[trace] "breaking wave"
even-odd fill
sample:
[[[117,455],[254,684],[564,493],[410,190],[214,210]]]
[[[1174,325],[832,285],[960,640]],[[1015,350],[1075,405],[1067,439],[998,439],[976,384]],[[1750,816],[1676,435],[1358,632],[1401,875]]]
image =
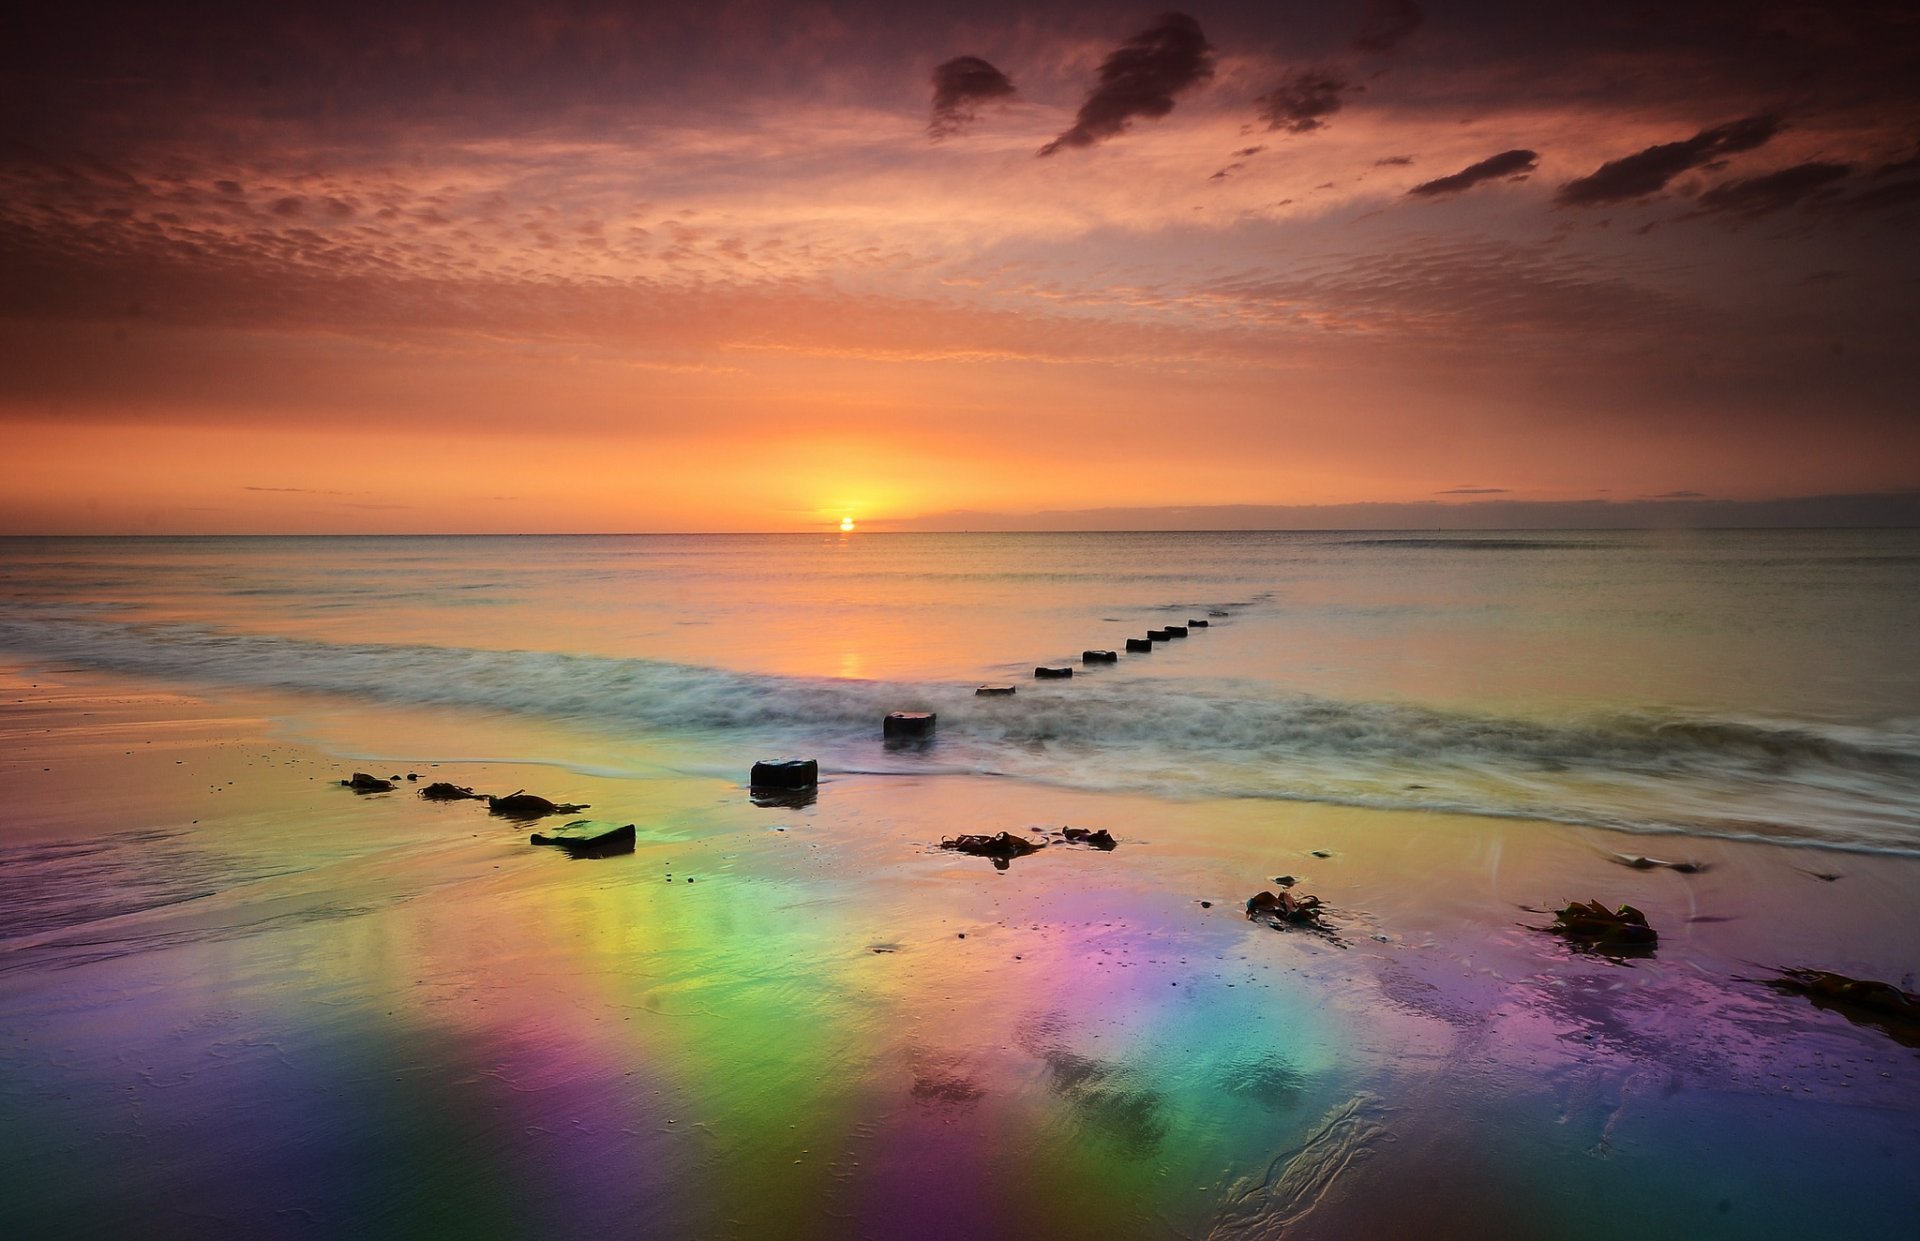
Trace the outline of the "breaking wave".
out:
[[[1920,853],[1920,810],[1911,792],[1920,778],[1920,732],[1909,726],[1865,728],[1640,712],[1546,720],[1284,694],[1243,682],[1097,676],[1027,687],[1013,698],[974,698],[971,685],[777,677],[642,659],[410,645],[344,644],[229,633],[187,625],[143,625],[72,619],[0,620],[0,649],[106,670],[218,685],[337,695],[378,702],[512,712],[684,748],[687,770],[732,771],[742,750],[795,749],[819,756],[828,771],[994,774],[1070,786],[1145,792],[1163,796],[1276,798],[1544,819],[1652,832],[1683,832]],[[900,708],[940,712],[939,740],[925,752],[881,752],[874,742],[880,716]]]

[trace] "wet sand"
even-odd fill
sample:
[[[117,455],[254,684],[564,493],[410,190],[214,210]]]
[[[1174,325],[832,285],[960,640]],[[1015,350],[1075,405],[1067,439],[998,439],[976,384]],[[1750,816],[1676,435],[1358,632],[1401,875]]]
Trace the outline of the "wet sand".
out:
[[[728,1237],[1564,1236],[1715,1237],[1898,1234],[1920,1211],[1920,1050],[1757,982],[1785,965],[1830,969],[1911,987],[1920,952],[1920,860],[1605,831],[1532,822],[1249,801],[1172,801],[1067,791],[978,776],[826,776],[810,806],[754,806],[739,775],[609,779],[557,767],[450,761],[525,723],[477,717],[455,724],[341,703],[328,736],[366,739],[349,753],[287,739],[268,695],[208,701],[94,675],[0,676],[0,782],[7,800],[0,872],[0,1162],[11,1171],[0,1223],[14,1236],[382,1236],[622,1233]],[[593,804],[580,818],[638,827],[633,855],[580,862],[526,843],[534,826],[414,795],[429,780]],[[1662,933],[1655,956],[1616,963],[1532,930],[1567,899],[1634,903]],[[1070,825],[1111,830],[1114,852],[1055,844],[1006,868],[937,849],[942,836]],[[1338,940],[1248,923],[1244,901],[1286,874],[1327,903]],[[388,794],[356,795],[336,783],[356,770],[421,778]],[[1700,861],[1699,874],[1620,866],[1614,853]],[[554,753],[567,741],[557,733],[494,752]]]

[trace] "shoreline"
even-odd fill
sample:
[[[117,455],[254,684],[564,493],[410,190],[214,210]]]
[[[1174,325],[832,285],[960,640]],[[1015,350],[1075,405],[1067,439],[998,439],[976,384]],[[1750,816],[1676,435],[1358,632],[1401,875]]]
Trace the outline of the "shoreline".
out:
[[[1701,874],[1630,870],[1608,855],[1649,851],[1648,837],[1534,822],[1248,801],[1171,802],[973,777],[829,776],[808,808],[756,808],[737,780],[675,775],[617,779],[505,764],[419,766],[419,784],[361,798],[336,784],[353,765],[275,735],[262,695],[214,702],[71,673],[39,699],[7,680],[8,857],[39,848],[42,879],[65,874],[77,902],[106,882],[154,901],[0,946],[0,989],[10,1011],[4,1130],[71,1135],[62,1145],[7,1152],[45,1175],[17,1214],[108,1229],[165,1196],[275,1235],[307,1235],[275,1213],[295,1209],[333,1223],[461,1220],[460,1194],[509,1171],[559,1173],[489,1210],[724,1235],[830,1235],[848,1217],[878,1236],[1053,1229],[1057,1235],[1146,1235],[1152,1218],[1183,1234],[1358,1236],[1452,1211],[1440,1235],[1543,1226],[1585,1195],[1610,1204],[1596,1218],[1652,1235],[1753,1236],[1756,1225],[1834,1226],[1833,1210],[1793,1199],[1789,1155],[1820,1133],[1819,1175],[1854,1187],[1848,1226],[1897,1219],[1913,1198],[1868,1149],[1919,1153],[1920,1052],[1753,981],[1767,968],[1806,965],[1910,986],[1920,935],[1909,916],[1920,860],[1829,854],[1837,882],[1802,873],[1807,849],[1692,838]],[[554,856],[474,803],[428,804],[409,794],[431,779],[593,803],[581,818],[640,827],[636,854],[589,862]],[[1662,934],[1654,958],[1620,964],[1566,950],[1528,911],[1591,898],[1639,905]],[[369,1146],[428,1166],[421,1183],[346,1193],[221,1133],[224,1125],[345,1160]],[[1115,852],[1052,845],[1004,870],[938,849],[942,835],[1070,824],[1111,829]],[[1326,902],[1345,947],[1247,922],[1241,905],[1283,872]],[[376,1132],[319,1102],[378,1082],[435,1119]],[[56,1173],[111,1156],[143,1169],[125,1187],[80,1203]],[[1742,1134],[1725,1154],[1695,1150],[1700,1125]],[[149,1127],[162,1118],[185,1145],[156,1162]],[[58,850],[87,841],[95,869],[71,875]],[[657,1183],[633,1180],[647,1160],[680,1172]],[[752,1178],[757,1206],[724,1190]],[[1682,1158],[1700,1184],[1659,1171]]]

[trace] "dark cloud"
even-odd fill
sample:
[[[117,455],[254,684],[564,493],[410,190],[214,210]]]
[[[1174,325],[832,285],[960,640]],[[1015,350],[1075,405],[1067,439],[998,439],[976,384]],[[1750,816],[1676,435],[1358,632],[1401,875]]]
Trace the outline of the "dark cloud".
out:
[[[1885,164],[1874,170],[1873,177],[1880,178],[1902,175],[1913,172],[1920,171],[1920,150],[1902,160],[1893,163]]]
[[[1920,203],[1920,180],[1889,182],[1877,185],[1861,193],[1844,200],[1839,205],[1848,211],[1863,212],[1895,209]]]
[[[1672,503],[1656,497],[1624,501],[1607,500],[1539,501],[1494,500],[1447,505],[1432,500],[1288,506],[1245,505],[1115,508],[1015,512],[947,511],[898,521],[900,529],[991,531],[1090,530],[1345,530],[1594,530],[1647,529],[1920,527],[1920,494],[1908,490],[1801,496],[1756,500],[1714,500],[1676,492],[1686,502]]]
[[[1344,106],[1343,94],[1351,84],[1328,69],[1302,69],[1292,71],[1272,90],[1255,100],[1260,118],[1267,122],[1269,129],[1298,133],[1306,133],[1323,127],[1326,119]]]
[[[1412,0],[1369,0],[1360,32],[1353,42],[1354,49],[1365,52],[1384,53],[1391,51],[1416,30],[1424,22],[1424,14]]]
[[[1413,156],[1401,155],[1380,158],[1374,161],[1375,166],[1410,166],[1414,161]]]
[[[1214,181],[1224,180],[1234,173],[1244,169],[1245,165],[1244,161],[1237,161],[1227,165],[1210,175],[1209,180]]]
[[[1698,201],[1698,210],[1707,213],[1728,213],[1747,216],[1760,216],[1795,206],[1830,189],[1835,183],[1848,177],[1853,169],[1848,164],[1812,161],[1757,176],[1724,182],[1701,195]]]
[[[1407,191],[1408,195],[1437,196],[1460,192],[1486,181],[1521,176],[1534,170],[1537,166],[1538,157],[1536,152],[1524,149],[1514,149],[1497,154],[1450,175],[1419,184]]]
[[[1263,152],[1266,148],[1261,145],[1256,145],[1237,150],[1232,153],[1232,157],[1236,159],[1244,159]]]
[[[273,214],[284,217],[294,217],[302,214],[305,204],[303,199],[297,196],[289,196],[281,198],[274,202],[271,208]]]
[[[1754,116],[1709,129],[1683,141],[1661,144],[1607,163],[1589,175],[1562,185],[1556,200],[1563,206],[1597,206],[1629,201],[1655,194],[1684,172],[1710,164],[1719,158],[1761,147],[1781,130],[1783,122],[1775,116]]]
[[[1510,489],[1494,487],[1482,487],[1470,485],[1463,485],[1455,488],[1435,492],[1439,495],[1478,495],[1509,494]]]
[[[957,133],[976,118],[976,105],[1010,97],[1015,93],[1015,85],[1009,77],[991,63],[975,56],[960,56],[942,63],[934,69],[931,79],[933,94],[928,132],[936,141]]]
[[[1099,84],[1089,94],[1071,127],[1038,151],[1040,156],[1050,156],[1063,147],[1087,147],[1125,132],[1135,117],[1156,119],[1171,113],[1176,95],[1211,79],[1215,68],[1212,49],[1196,20],[1183,14],[1168,12],[1107,57],[1099,70]]]

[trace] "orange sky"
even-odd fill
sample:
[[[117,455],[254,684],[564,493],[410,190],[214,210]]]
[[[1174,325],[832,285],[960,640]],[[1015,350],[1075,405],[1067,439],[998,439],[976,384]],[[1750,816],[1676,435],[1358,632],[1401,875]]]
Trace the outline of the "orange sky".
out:
[[[939,513],[1185,506],[1761,497],[1902,490],[1920,482],[1916,379],[1913,30],[1843,6],[1826,14],[1702,3],[1631,21],[1598,13],[1546,28],[1519,5],[1437,10],[1375,0],[1281,17],[1258,5],[1192,6],[1188,26],[1123,7],[658,6],[528,5],[254,11],[220,4],[51,15],[2,58],[8,135],[0,161],[0,419],[10,468],[0,532],[791,530],[837,522],[939,524]],[[980,56],[1006,87],[957,99],[929,135],[934,67]]]

